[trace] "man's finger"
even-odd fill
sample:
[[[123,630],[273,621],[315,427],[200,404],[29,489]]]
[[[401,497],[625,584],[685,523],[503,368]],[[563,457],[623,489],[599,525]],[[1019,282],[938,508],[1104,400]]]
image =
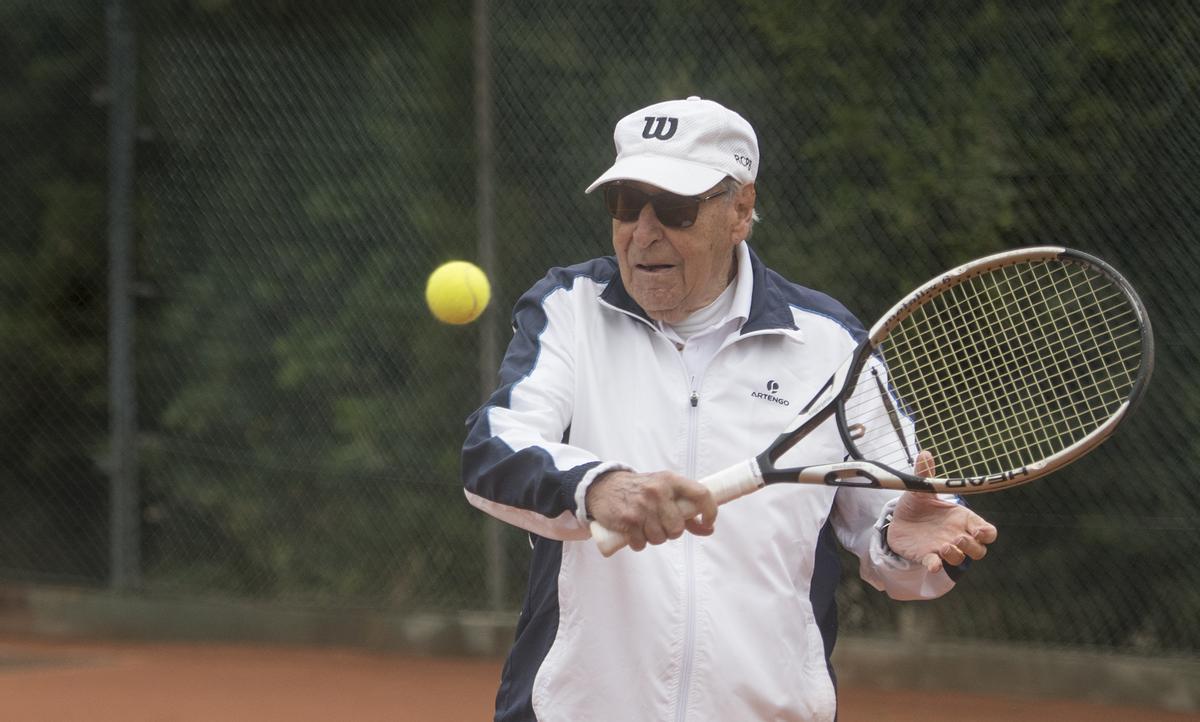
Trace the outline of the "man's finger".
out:
[[[935,573],[941,570],[943,565],[942,558],[936,553],[929,553],[922,558],[922,563],[928,572]]]
[[[955,546],[964,554],[974,560],[980,560],[987,554],[987,550],[986,546],[975,539],[971,537],[964,536],[957,540]]]
[[[928,451],[920,451],[916,459],[914,465],[914,474],[921,477],[934,477],[936,470],[936,464],[932,453]]]
[[[710,527],[714,524],[718,511],[718,506],[711,492],[702,485],[696,484],[683,491],[679,503],[685,517],[689,518],[699,516],[704,524]]]
[[[678,504],[674,503],[664,503],[658,507],[658,521],[667,538],[674,539],[682,535],[685,528],[685,519]]]
[[[643,528],[643,534],[648,544],[655,545],[662,544],[667,540],[668,536],[657,518],[648,518]]]
[[[940,558],[951,565],[957,566],[962,564],[966,559],[968,555],[963,549],[953,544],[947,544],[942,547],[940,554]]]
[[[644,549],[647,543],[646,539],[640,528],[635,528],[627,531],[626,536],[629,548],[635,551],[640,551]]]
[[[989,544],[997,540],[998,535],[998,531],[995,526],[978,518],[978,524],[968,524],[968,530],[974,539],[983,544]]]

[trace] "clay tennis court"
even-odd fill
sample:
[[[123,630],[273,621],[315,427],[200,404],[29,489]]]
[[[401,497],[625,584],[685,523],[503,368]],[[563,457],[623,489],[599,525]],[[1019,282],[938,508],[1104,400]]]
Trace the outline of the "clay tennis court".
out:
[[[491,704],[501,665],[500,660],[423,658],[358,650],[157,643],[51,642],[21,639],[0,640],[0,712],[4,719],[31,721],[209,722],[215,719],[292,722],[323,720],[455,722],[490,719]],[[1116,719],[1132,722],[1200,720],[1200,715],[1063,701],[1034,700],[947,692],[939,693],[842,688],[840,720],[991,721],[1029,719],[1079,720]]]

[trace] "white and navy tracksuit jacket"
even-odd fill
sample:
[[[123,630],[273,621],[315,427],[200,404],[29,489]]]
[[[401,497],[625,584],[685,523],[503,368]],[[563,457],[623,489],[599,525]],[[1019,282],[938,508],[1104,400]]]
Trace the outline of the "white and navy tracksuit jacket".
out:
[[[679,350],[624,290],[614,257],[553,270],[519,300],[514,313],[515,334],[500,369],[500,387],[470,419],[463,455],[465,490],[472,505],[530,532],[534,544],[530,584],[497,699],[496,720],[664,722],[833,719],[836,713],[833,673],[829,665],[836,629],[834,594],[839,572],[836,542],[859,556],[861,577],[897,599],[932,598],[952,588],[951,578],[889,556],[881,549],[877,523],[895,492],[779,484],[722,507],[712,537],[684,536],[638,553],[625,550],[605,560],[596,549],[580,512],[583,487],[604,470],[623,467],[643,472],[670,469],[696,479],[755,455],[784,428],[864,335],[861,326],[841,305],[824,295],[791,283],[764,266],[743,242],[739,247],[738,285],[752,284],[746,316],[698,375],[688,374]],[[831,422],[810,435],[781,461],[795,465],[843,459],[846,451]]]

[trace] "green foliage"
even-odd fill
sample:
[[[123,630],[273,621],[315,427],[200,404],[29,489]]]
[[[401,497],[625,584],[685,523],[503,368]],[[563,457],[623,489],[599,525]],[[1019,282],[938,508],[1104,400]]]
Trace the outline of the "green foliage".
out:
[[[1023,11],[992,2],[939,7],[902,3],[869,5],[860,12],[838,12],[834,3],[793,4],[754,0],[748,7],[790,92],[774,99],[806,131],[801,149],[806,171],[783,182],[782,188],[804,187],[804,212],[769,218],[801,233],[804,251],[780,249],[772,232],[759,237],[769,255],[794,276],[831,289],[868,320],[935,269],[1008,245],[1036,243],[1069,244],[1114,260],[1146,294],[1160,334],[1158,383],[1145,406],[1176,406],[1166,397],[1181,390],[1193,404],[1197,387],[1179,348],[1164,347],[1196,313],[1166,309],[1165,286],[1154,281],[1143,251],[1147,244],[1188,259],[1189,288],[1196,276],[1188,223],[1199,216],[1196,199],[1181,195],[1179,182],[1196,157],[1162,152],[1165,144],[1195,148],[1200,128],[1181,94],[1196,86],[1197,59],[1182,51],[1200,26],[1180,5],[1057,3]],[[1179,538],[1195,537],[1194,524],[1154,529],[1153,519],[1171,519],[1179,507],[1196,509],[1196,495],[1175,482],[1140,484],[1140,479],[1169,479],[1178,475],[1177,450],[1191,440],[1162,441],[1162,429],[1140,416],[1122,432],[1120,451],[1110,448],[1028,489],[972,500],[1003,529],[994,557],[970,575],[966,590],[929,609],[943,634],[979,634],[1124,647],[1195,646],[1194,633],[1174,615],[1154,615],[1147,610],[1184,603],[1200,578],[1178,565]],[[1151,588],[1131,588],[1127,581],[1152,568],[1171,578]],[[1043,592],[1039,600],[1017,597],[1010,591],[1034,580]],[[862,618],[885,618],[895,609],[874,605]],[[1159,451],[1132,468],[1134,449]],[[1151,521],[1151,526],[1121,523],[1122,516]],[[784,205],[770,192],[759,194],[771,205]],[[1173,214],[1151,220],[1158,208]],[[1082,622],[1072,610],[1090,610]],[[1015,42],[1034,46],[1016,53]]]
[[[80,3],[15,3],[0,9],[0,110],[0,192],[5,200],[0,216],[5,240],[0,249],[0,417],[6,440],[0,447],[0,507],[4,513],[0,544],[0,566],[23,573],[89,579],[105,576],[106,485],[92,455],[106,437],[105,211],[104,113],[92,100],[103,75],[103,36],[94,32],[101,17],[99,10]],[[34,547],[23,542],[32,537],[44,540]]]
[[[296,23],[317,23],[321,14],[288,13],[246,17],[233,6],[202,21],[190,36],[153,35],[145,50],[159,72],[149,80],[165,160],[147,171],[151,189],[172,187],[168,174],[179,166],[197,168],[188,196],[152,196],[156,210],[146,235],[168,302],[152,330],[146,363],[166,375],[149,389],[159,431],[146,468],[156,516],[150,530],[152,579],[165,587],[197,583],[258,594],[411,603],[440,569],[425,569],[408,558],[424,547],[449,494],[459,503],[456,439],[469,408],[452,394],[477,378],[470,330],[438,327],[425,311],[419,283],[428,267],[472,235],[470,200],[456,184],[470,167],[468,146],[449,147],[430,129],[465,135],[470,91],[459,80],[470,74],[458,38],[468,19],[445,7],[409,25],[401,15],[333,14],[323,53],[292,35]],[[246,71],[263,51],[289,68],[291,83],[281,87],[271,76]]]
[[[772,234],[769,240],[789,245],[778,264],[791,275],[823,288],[838,288],[836,295],[866,319],[883,310],[885,299],[897,297],[927,276],[931,269],[1000,248],[1004,234],[1012,229],[1017,180],[1014,137],[1008,124],[1028,101],[1029,92],[1012,72],[1010,55],[991,47],[1001,34],[988,17],[996,15],[988,5],[937,9],[905,3],[877,4],[858,12],[838,11],[839,2],[783,3],[757,0],[748,3],[753,25],[763,35],[781,86],[790,90],[772,98],[773,116],[785,125],[762,132],[790,139],[797,158],[778,171],[764,158],[766,202],[775,211],[767,222],[793,233]],[[891,270],[880,279],[881,261]]]
[[[1033,243],[1070,244],[1112,260],[1146,296],[1160,341],[1157,377],[1141,410],[1110,445],[1045,483],[971,501],[1002,528],[994,553],[946,600],[921,607],[943,634],[1092,644],[1148,650],[1196,650],[1200,580],[1179,549],[1195,548],[1198,496],[1177,458],[1200,453],[1196,301],[1200,248],[1191,238],[1200,215],[1194,181],[1200,137],[1200,15],[1189,3],[1065,0],[1022,6],[991,0],[966,3],[668,0],[614,5],[493,3],[489,31],[496,180],[494,310],[481,323],[503,324],[514,299],[548,268],[609,252],[608,222],[598,200],[581,192],[612,161],[611,132],[617,118],[652,101],[695,94],[720,100],[753,121],[762,149],[756,250],[797,281],[829,292],[867,320],[933,271],[998,248]],[[472,5],[371,0],[174,0],[139,4],[139,275],[138,360],[146,577],[157,588],[392,606],[481,606],[486,566],[481,517],[464,503],[458,483],[462,421],[486,391],[478,366],[481,328],[434,324],[422,303],[423,279],[443,260],[475,257],[478,228]],[[17,573],[104,578],[106,490],[97,462],[106,440],[104,17],[96,3],[60,0],[0,8],[0,187],[7,240],[0,249],[0,428],[1,565]],[[859,631],[891,629],[895,607],[851,581],[843,587],[842,620]],[[516,569],[524,565],[524,541],[513,532],[504,540]]]

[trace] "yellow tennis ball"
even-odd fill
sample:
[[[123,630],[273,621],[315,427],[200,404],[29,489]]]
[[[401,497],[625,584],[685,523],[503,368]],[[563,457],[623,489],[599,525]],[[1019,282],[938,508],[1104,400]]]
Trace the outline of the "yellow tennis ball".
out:
[[[472,322],[482,314],[490,300],[490,284],[484,272],[474,264],[464,261],[450,261],[438,267],[429,277],[425,292],[427,304],[433,315],[440,321],[450,324],[464,324]]]

